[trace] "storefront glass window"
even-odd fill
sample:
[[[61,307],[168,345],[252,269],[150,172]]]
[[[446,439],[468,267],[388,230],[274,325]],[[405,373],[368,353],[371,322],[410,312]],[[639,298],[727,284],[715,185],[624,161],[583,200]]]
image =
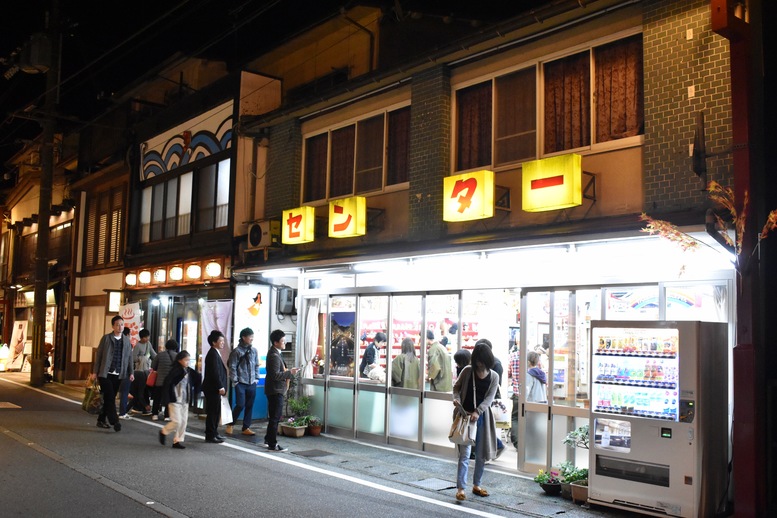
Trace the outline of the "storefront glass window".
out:
[[[452,392],[452,382],[453,362],[447,333],[453,323],[458,320],[458,294],[445,294],[443,295],[427,295],[426,300],[426,327],[424,335],[426,347],[426,390],[440,392]]]
[[[330,319],[330,348],[329,357],[330,375],[341,377],[353,377],[355,373],[354,362],[354,338],[356,311],[356,297],[332,297],[330,308],[331,312]]]
[[[658,286],[646,286],[642,287],[622,287],[605,289],[606,319],[611,320],[658,320],[660,307]]]
[[[694,320],[716,322],[728,322],[728,291],[726,285],[705,285],[672,286],[666,288],[666,319],[671,320]]]
[[[360,383],[366,383],[385,384],[387,376],[386,349],[386,343],[382,344],[379,349],[377,345],[372,347],[378,332],[387,337],[388,329],[388,296],[359,296],[359,372]]]

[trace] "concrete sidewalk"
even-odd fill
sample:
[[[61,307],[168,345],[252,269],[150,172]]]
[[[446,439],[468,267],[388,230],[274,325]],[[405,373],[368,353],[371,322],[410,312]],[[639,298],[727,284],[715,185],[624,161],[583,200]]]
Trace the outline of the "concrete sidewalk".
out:
[[[279,443],[289,449],[289,454],[308,464],[319,466],[329,471],[384,480],[389,485],[396,487],[406,486],[415,490],[428,491],[455,501],[456,460],[453,456],[443,457],[387,445],[379,445],[323,434],[317,437],[309,436],[298,438],[279,436]],[[604,507],[576,504],[570,499],[546,496],[537,483],[513,470],[493,465],[487,465],[482,485],[491,495],[485,498],[473,495],[469,486],[467,499],[498,510],[526,516],[555,516],[561,514],[572,517],[602,517],[633,516],[633,514]],[[229,442],[263,450],[262,445],[267,423],[267,419],[254,422],[252,429],[256,432],[256,436],[245,436],[239,433],[239,425],[235,427],[235,434],[228,436],[221,430]],[[79,401],[83,395],[83,386],[48,383],[41,390]],[[205,419],[190,415],[188,432],[204,437]],[[28,374],[20,374],[16,381],[29,384]],[[151,421],[150,416],[133,415],[132,420]],[[470,466],[471,471],[474,467],[474,461]]]

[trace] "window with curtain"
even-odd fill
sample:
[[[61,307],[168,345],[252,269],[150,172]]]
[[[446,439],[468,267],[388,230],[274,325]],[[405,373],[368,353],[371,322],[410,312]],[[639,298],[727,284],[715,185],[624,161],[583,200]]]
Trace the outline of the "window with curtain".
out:
[[[598,47],[594,48],[596,116],[596,142],[604,142],[644,134],[643,60],[642,35],[641,34]]]
[[[231,176],[230,160],[227,159],[200,167],[163,180],[142,189],[140,218],[141,234],[141,243],[165,240],[189,235],[193,233],[209,232],[227,227]],[[196,228],[193,228],[192,214],[196,214]]]
[[[303,203],[326,199],[381,191],[387,186],[400,184],[408,181],[408,164],[410,117],[409,106],[369,117],[352,124],[306,138],[303,181]]]
[[[122,257],[123,211],[123,186],[92,195],[87,198],[86,215],[86,234],[84,256],[84,269],[98,268],[118,264]]]
[[[544,104],[543,108],[545,128],[544,135],[544,153],[550,153],[589,146],[591,142],[590,128],[591,104],[590,79],[590,53],[587,51],[553,61],[544,64]]]
[[[456,170],[472,169],[491,165],[492,110],[492,81],[488,81],[456,91],[457,119],[457,151]]]

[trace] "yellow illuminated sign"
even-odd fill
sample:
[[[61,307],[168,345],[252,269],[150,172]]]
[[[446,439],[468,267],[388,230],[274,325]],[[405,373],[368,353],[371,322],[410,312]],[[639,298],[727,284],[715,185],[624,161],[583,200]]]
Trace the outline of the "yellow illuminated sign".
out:
[[[493,217],[494,211],[494,171],[483,170],[475,172],[461,174],[444,178],[443,209],[443,221],[456,222],[483,219]]]
[[[581,156],[577,154],[564,155],[523,163],[522,198],[522,207],[524,211],[533,212],[556,210],[582,205],[582,179]]]
[[[314,241],[315,229],[315,209],[312,207],[305,206],[297,208],[283,211],[282,228],[282,244],[300,244]]]
[[[334,238],[345,238],[349,237],[362,236],[366,234],[366,198],[357,196],[333,201],[329,203],[329,229],[328,236]]]

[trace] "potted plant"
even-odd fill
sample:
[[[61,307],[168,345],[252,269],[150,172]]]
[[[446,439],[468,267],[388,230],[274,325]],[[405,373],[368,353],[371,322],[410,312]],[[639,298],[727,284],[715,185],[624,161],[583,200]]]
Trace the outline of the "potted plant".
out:
[[[304,435],[308,425],[308,416],[301,416],[299,417],[289,417],[286,421],[281,423],[282,434],[289,437],[301,437]]]
[[[322,428],[322,423],[319,417],[311,415],[312,416],[308,416],[308,423],[307,430],[308,434],[312,436],[316,436],[320,435]]]
[[[579,501],[586,502],[588,491],[587,483],[588,475],[588,468],[577,468],[573,463],[567,461],[561,464],[561,473],[565,482],[569,484],[568,489],[570,498],[576,503]],[[562,442],[568,446],[585,449],[589,449],[589,425],[587,424],[570,431]]]
[[[586,474],[586,478],[575,481],[570,484],[571,488],[571,494],[573,503],[577,503],[579,501],[586,504],[588,495],[588,487],[587,472]]]
[[[561,490],[560,480],[558,478],[557,474],[551,471],[545,471],[540,469],[537,476],[534,477],[534,481],[538,483],[545,493],[552,496],[560,494]]]

